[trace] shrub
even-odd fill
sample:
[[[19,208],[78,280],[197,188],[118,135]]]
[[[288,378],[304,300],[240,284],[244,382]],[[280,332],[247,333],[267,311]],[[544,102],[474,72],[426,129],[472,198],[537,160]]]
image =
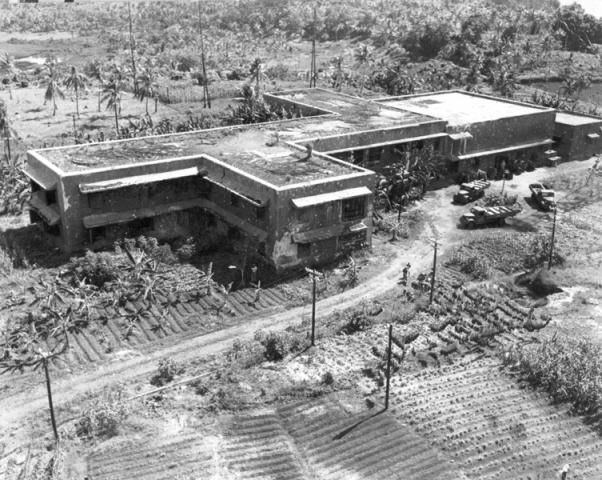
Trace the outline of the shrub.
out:
[[[327,385],[325,386],[330,386],[334,384],[334,378],[331,372],[329,371],[328,371],[324,373],[322,377],[322,384]]]
[[[476,255],[467,255],[458,250],[454,250],[446,264],[458,266],[461,271],[473,277],[474,279],[481,280],[485,279],[491,276],[492,272],[492,268],[489,261],[484,257]]]
[[[373,324],[373,320],[367,316],[363,308],[361,311],[355,310],[348,314],[348,318],[345,323],[341,329],[341,332],[346,334],[351,335],[357,332],[366,330]]]
[[[113,281],[117,279],[119,275],[119,271],[112,258],[108,253],[96,253],[88,250],[84,257],[74,258],[71,259],[71,270],[78,279],[101,288],[105,283]]]
[[[301,337],[291,332],[286,331],[282,332],[268,332],[258,331],[255,335],[255,340],[261,344],[264,350],[263,353],[264,358],[269,361],[278,361],[283,359],[288,353],[298,351],[304,346],[304,344]]]
[[[232,348],[228,351],[226,355],[229,362],[236,362],[241,368],[248,368],[256,365],[260,363],[264,360],[264,347],[258,341],[254,340],[244,343],[239,340],[235,340],[233,343]]]
[[[531,241],[529,249],[526,255],[525,255],[523,263],[525,268],[530,269],[540,266],[546,262],[549,258],[550,247],[551,245],[549,236],[545,234],[539,234]],[[559,253],[558,248],[555,248],[552,256],[552,265],[559,265],[563,264],[565,260],[563,255]]]
[[[158,366],[157,373],[151,378],[150,383],[155,386],[160,387],[165,385],[169,383],[174,379],[176,375],[182,374],[184,372],[184,368],[171,359],[169,358],[160,361]]]
[[[128,415],[128,406],[126,402],[122,397],[122,390],[105,391],[101,398],[97,400],[88,408],[84,412],[77,426],[77,434],[81,437],[112,437],[117,435],[119,426]]]
[[[530,344],[516,347],[507,353],[504,362],[520,372],[528,382],[547,391],[555,401],[570,402],[575,410],[580,413],[590,414],[599,413],[602,406],[602,347],[587,339],[560,338],[555,336],[536,345]]]

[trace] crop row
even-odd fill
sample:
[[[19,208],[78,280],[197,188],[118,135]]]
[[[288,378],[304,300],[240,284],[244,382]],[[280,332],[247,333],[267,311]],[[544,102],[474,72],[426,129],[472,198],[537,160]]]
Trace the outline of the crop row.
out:
[[[174,304],[162,311],[154,307],[145,315],[134,316],[133,312],[139,310],[142,306],[139,302],[129,303],[122,310],[107,306],[101,313],[105,320],[98,320],[79,333],[70,335],[70,348],[67,359],[69,364],[82,364],[101,361],[113,352],[124,349],[136,349],[172,336],[177,336],[181,338],[212,332],[236,323],[242,317],[251,315],[259,311],[281,306],[288,301],[286,294],[278,288],[262,291],[256,302],[254,290],[249,289],[233,292],[228,296],[226,309],[228,315],[215,315],[215,304],[223,304],[223,298],[210,299],[204,298]],[[57,367],[65,366],[65,362],[56,362]]]
[[[447,367],[430,373],[427,379],[424,375],[409,375],[401,381],[392,382],[392,403],[398,418],[415,426],[418,431],[453,458],[471,478],[487,479],[502,478],[554,478],[565,463],[571,463],[571,478],[598,478],[602,472],[602,463],[598,460],[602,446],[602,440],[579,419],[570,415],[565,409],[551,404],[547,399],[529,390],[520,388],[491,365],[492,359],[474,364],[456,364],[453,370]],[[597,473],[592,476],[584,475],[585,470]]]

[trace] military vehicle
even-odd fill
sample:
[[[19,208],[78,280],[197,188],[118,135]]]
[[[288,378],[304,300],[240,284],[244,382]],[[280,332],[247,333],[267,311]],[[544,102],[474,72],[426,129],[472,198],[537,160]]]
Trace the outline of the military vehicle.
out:
[[[474,180],[474,181],[466,183],[461,184],[460,189],[453,197],[453,203],[460,204],[465,204],[471,202],[480,198],[484,196],[486,190],[490,185],[490,181],[480,180]]]
[[[541,209],[545,211],[553,210],[556,206],[555,199],[555,193],[548,185],[541,183],[534,183],[529,185],[529,188],[531,192],[531,198],[534,203]]]

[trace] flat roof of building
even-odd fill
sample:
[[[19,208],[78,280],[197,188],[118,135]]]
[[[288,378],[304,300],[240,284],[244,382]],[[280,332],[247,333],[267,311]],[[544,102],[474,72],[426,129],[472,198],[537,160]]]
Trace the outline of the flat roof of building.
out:
[[[593,117],[585,115],[580,115],[563,112],[556,112],[556,122],[568,125],[574,126],[578,126],[592,124],[598,124],[602,122],[602,118]]]
[[[105,168],[204,155],[214,158],[274,185],[279,186],[305,182],[321,178],[356,173],[364,169],[317,154],[312,155],[311,161],[304,161],[306,154],[305,150],[286,143],[286,129],[295,133],[299,126],[294,122],[284,122],[288,124],[276,142],[276,133],[283,129],[281,124],[265,124],[241,127],[223,128],[169,135],[145,137],[132,139],[38,150],[36,152],[64,172],[71,173],[84,173],[88,170]]]
[[[422,95],[416,95],[378,100],[379,103],[412,112],[433,117],[447,121],[450,126],[460,126],[518,116],[539,113],[546,109],[508,100],[465,92],[455,91],[448,91]]]
[[[64,173],[82,173],[91,169],[104,169],[141,163],[204,155],[214,158],[274,185],[281,186],[366,171],[358,167],[323,155],[314,155],[310,162],[302,161],[305,156],[304,143],[319,138],[440,121],[423,114],[391,108],[369,100],[320,89],[308,89],[275,93],[270,96],[310,106],[320,111],[317,115],[281,121],[219,128],[199,131],[43,149],[33,151]]]

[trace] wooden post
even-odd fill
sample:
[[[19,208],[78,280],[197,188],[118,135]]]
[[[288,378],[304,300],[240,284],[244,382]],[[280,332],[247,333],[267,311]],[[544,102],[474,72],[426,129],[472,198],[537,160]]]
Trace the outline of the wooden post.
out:
[[[431,278],[431,284],[430,295],[429,304],[432,304],[434,294],[435,282],[436,271],[437,255],[437,248],[438,244],[436,239],[435,241],[434,246],[434,251],[433,268]]]
[[[45,356],[43,360],[43,365],[45,373],[47,390],[50,412],[52,426],[55,439],[58,443],[59,438],[56,423],[54,412],[52,397],[51,386],[48,368],[48,360]]]
[[[387,410],[389,406],[390,382],[391,354],[392,356],[392,324],[390,324],[389,327],[388,343],[387,356],[386,379],[385,405],[385,410]]]
[[[315,270],[310,269],[305,267],[306,272],[312,276],[312,283],[313,281],[312,290],[312,312],[311,335],[311,346],[315,346],[315,322],[316,300],[316,295],[317,291],[316,282],[316,277],[322,274]]]
[[[74,140],[77,144],[77,134],[75,118],[75,114],[74,113],[72,117],[73,123],[73,130]]]
[[[315,318],[316,296],[316,275],[313,275],[313,280],[312,307],[312,319],[311,340],[311,345],[315,347]]]
[[[552,227],[551,240],[549,256],[548,263],[548,270],[550,270],[552,265],[553,253],[555,238],[556,219],[557,217],[557,204],[554,208],[553,226]]]

